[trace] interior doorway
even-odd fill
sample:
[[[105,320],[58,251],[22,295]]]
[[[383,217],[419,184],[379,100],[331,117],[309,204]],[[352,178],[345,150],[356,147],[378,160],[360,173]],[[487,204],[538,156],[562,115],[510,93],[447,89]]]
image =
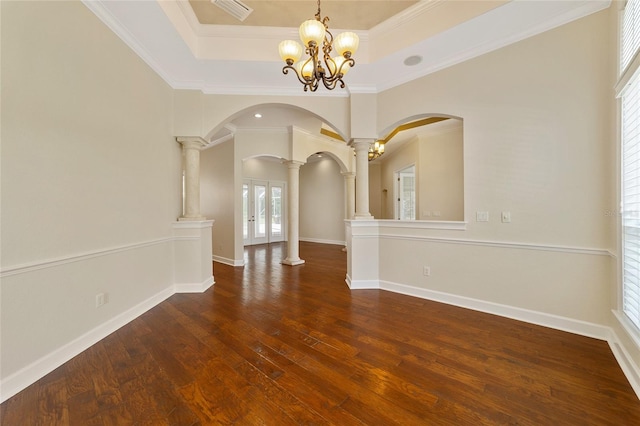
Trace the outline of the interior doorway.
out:
[[[244,246],[285,241],[285,182],[245,179],[243,183],[242,193],[243,205],[243,238]]]
[[[396,172],[396,195],[397,203],[395,219],[400,220],[416,220],[416,182],[415,165],[412,165]]]

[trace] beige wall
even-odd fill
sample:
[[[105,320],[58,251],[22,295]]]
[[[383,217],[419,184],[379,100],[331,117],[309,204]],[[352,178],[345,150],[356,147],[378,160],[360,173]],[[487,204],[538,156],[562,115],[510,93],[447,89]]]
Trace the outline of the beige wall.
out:
[[[612,209],[611,180],[615,172],[610,156],[616,144],[609,125],[612,115],[611,43],[609,37],[609,11],[604,11],[382,93],[378,101],[378,130],[407,117],[436,112],[464,118],[464,171],[466,231],[425,230],[422,236],[395,239],[391,237],[380,239],[381,266],[379,278],[389,283],[399,283],[598,324],[608,324],[612,302],[607,295],[614,284],[612,260],[606,250],[611,247],[610,225],[613,219],[604,213]],[[489,211],[490,222],[475,222],[475,211]],[[511,211],[512,223],[500,223],[500,211]],[[422,276],[422,266],[431,266],[431,277]],[[454,240],[463,246],[442,244],[441,240]],[[534,247],[533,251],[516,247]],[[587,249],[575,252],[572,248]]]
[[[325,156],[321,160],[309,162],[301,167],[300,172],[300,240],[336,244],[344,244],[345,239],[344,228],[345,210],[344,206],[345,194],[345,183],[338,164],[332,159]]]
[[[243,161],[243,178],[250,179],[286,182],[288,177],[286,165],[282,161],[260,158],[250,158]]]
[[[107,326],[124,312],[153,298],[173,284],[172,224],[181,213],[180,150],[172,131],[172,90],[80,2],[1,2],[2,84],[1,138],[2,234],[1,372],[4,389],[5,379],[47,357],[53,363],[64,361],[69,352],[56,352],[92,330]],[[107,292],[108,304],[96,309],[95,295]]]
[[[396,205],[395,201],[397,196],[395,189],[394,173],[411,166],[416,165],[416,178],[419,178],[419,172],[418,168],[419,158],[418,140],[417,138],[408,142],[400,149],[385,157],[381,163],[380,182],[381,180],[381,202],[383,202],[381,214],[380,218],[387,219],[394,219]],[[419,206],[421,197],[420,188],[417,186],[416,201],[416,206]]]
[[[382,192],[381,170],[382,170],[380,161],[373,163],[369,163],[369,211],[372,216],[377,219],[384,218],[383,211],[388,192]]]
[[[464,221],[464,187],[463,130],[461,121],[456,120],[451,128],[446,127],[440,130],[420,135],[418,143],[419,159],[417,166],[417,189],[419,193],[416,215],[417,219],[425,220]]]
[[[610,152],[615,145],[611,133],[613,82],[610,74],[612,46],[608,37],[608,11],[604,11],[382,93],[378,103],[379,130],[406,117],[429,113],[448,114],[464,118],[465,206],[469,227],[467,235],[476,238],[607,248],[612,246],[608,225],[613,219],[604,215],[604,210],[611,209],[610,182],[613,175]],[[479,210],[490,211],[490,223],[474,223],[475,212]],[[501,210],[511,210],[512,223],[504,226],[496,219]]]
[[[233,139],[212,147],[202,151],[200,156],[201,162],[200,172],[201,182],[201,214],[207,218],[215,220],[212,230],[212,245],[213,255],[216,260],[233,265],[234,253],[234,225],[236,218],[233,208],[234,202],[234,181],[229,177],[233,176],[234,154]]]

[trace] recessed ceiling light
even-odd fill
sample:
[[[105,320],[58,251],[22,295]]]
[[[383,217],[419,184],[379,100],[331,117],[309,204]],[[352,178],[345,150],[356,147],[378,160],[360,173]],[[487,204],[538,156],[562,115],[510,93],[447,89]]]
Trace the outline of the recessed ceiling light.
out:
[[[408,57],[404,60],[404,64],[407,66],[413,66],[418,64],[422,62],[423,59],[422,56],[417,55],[413,55]]]
[[[258,118],[262,118],[262,114],[258,113],[257,113],[253,115],[255,116],[253,117]]]

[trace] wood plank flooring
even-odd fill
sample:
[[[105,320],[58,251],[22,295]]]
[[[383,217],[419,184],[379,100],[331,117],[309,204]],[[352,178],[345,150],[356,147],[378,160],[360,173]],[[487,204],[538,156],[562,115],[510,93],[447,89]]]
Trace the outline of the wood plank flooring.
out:
[[[640,425],[640,404],[605,342],[420,299],[376,290],[350,291],[345,283],[346,255],[339,246],[301,243],[300,253],[306,264],[294,267],[279,265],[286,248],[281,244],[257,246],[245,250],[247,267],[235,268],[215,263],[216,285],[203,294],[180,294],[172,297],[87,350],[0,406],[1,425],[10,425],[424,425]]]

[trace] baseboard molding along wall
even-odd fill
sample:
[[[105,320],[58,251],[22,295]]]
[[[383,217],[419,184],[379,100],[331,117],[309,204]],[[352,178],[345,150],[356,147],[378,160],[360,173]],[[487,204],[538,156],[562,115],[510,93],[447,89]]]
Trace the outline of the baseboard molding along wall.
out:
[[[475,299],[437,291],[420,288],[387,281],[367,280],[353,280],[347,275],[346,282],[350,289],[354,290],[363,289],[378,289],[461,307],[559,330],[597,339],[607,341],[617,361],[639,399],[640,397],[640,370],[629,353],[621,343],[615,331],[610,327],[546,313]]]
[[[174,293],[202,293],[209,289],[210,287],[214,285],[215,281],[213,275],[201,283],[183,283],[174,285]]]
[[[63,364],[109,335],[167,299],[175,293],[175,286],[173,285],[105,322],[77,338],[4,379],[0,384],[0,403],[4,401],[21,391]]]
[[[244,259],[232,259],[220,256],[214,255],[212,257],[212,261],[224,264],[235,267],[244,266]]]

